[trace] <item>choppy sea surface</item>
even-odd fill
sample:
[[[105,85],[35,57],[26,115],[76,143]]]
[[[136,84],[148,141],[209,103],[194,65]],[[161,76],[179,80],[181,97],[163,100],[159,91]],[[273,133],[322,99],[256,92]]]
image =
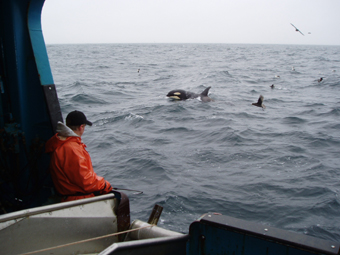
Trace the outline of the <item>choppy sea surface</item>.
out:
[[[158,204],[164,207],[159,226],[188,234],[190,224],[204,213],[214,212],[275,227],[340,242],[340,46],[196,44],[84,44],[80,45],[48,45],[47,49],[64,119],[69,111],[82,110],[95,125],[86,128],[83,139],[92,158],[95,171],[110,181],[113,187],[144,191],[140,196],[125,190],[130,199],[131,218],[147,221],[154,205]],[[165,97],[169,90],[178,89],[199,93],[211,85],[209,96],[215,101],[206,103],[196,99],[181,101],[173,101]],[[253,106],[261,94],[264,98],[265,109]],[[323,76],[323,82],[316,81]]]

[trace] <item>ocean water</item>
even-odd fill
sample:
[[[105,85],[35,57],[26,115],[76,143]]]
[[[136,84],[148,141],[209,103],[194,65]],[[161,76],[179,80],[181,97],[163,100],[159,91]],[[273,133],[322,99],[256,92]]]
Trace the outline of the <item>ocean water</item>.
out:
[[[154,205],[158,204],[164,207],[159,226],[188,234],[189,224],[205,213],[214,212],[275,227],[340,242],[340,46],[196,44],[87,44],[81,45],[48,45],[47,49],[64,119],[71,110],[82,110],[95,125],[86,128],[83,139],[92,158],[95,171],[111,182],[114,187],[144,191],[138,195],[130,191],[124,191],[130,198],[131,218],[147,221]],[[197,99],[182,101],[172,101],[165,96],[172,89],[182,89],[198,93],[211,86],[209,95],[215,102],[204,103]],[[260,95],[264,96],[265,109],[253,106]],[[317,81],[320,77],[324,78],[322,82]]]

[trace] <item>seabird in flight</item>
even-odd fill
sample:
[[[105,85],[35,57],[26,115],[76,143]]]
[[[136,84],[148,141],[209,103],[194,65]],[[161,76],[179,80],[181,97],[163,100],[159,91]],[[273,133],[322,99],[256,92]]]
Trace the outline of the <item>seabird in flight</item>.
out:
[[[295,29],[298,33],[299,31],[304,37],[304,34],[297,28],[291,23],[290,23]]]
[[[267,107],[263,104],[263,100],[264,98],[261,94],[260,96],[257,103],[253,103],[251,104],[255,106],[262,107],[264,109]]]

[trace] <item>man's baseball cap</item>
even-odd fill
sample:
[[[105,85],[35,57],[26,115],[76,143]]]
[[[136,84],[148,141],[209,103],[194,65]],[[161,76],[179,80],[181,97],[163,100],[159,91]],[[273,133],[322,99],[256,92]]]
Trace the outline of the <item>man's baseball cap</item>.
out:
[[[83,124],[85,124],[91,126],[92,126],[92,122],[88,121],[84,113],[80,111],[76,111],[76,110],[69,113],[66,118],[66,124],[69,126],[79,126]]]

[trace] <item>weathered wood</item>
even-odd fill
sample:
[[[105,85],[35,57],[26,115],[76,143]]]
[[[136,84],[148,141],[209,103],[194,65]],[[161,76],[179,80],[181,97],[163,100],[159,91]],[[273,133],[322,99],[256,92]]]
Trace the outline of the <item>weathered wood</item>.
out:
[[[163,207],[156,204],[153,209],[149,218],[148,223],[153,225],[157,225],[159,219],[163,209]]]

